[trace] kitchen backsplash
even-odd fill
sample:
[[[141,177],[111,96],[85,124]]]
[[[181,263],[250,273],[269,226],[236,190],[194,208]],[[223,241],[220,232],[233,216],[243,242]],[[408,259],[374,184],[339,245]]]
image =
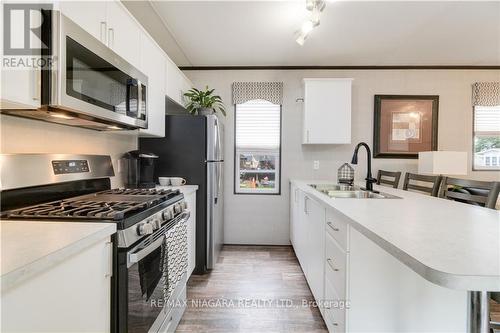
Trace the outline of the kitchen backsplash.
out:
[[[137,132],[122,133],[102,132],[26,119],[19,118],[3,115],[0,116],[1,128],[1,153],[74,153],[110,155],[112,160],[116,176],[111,179],[113,188],[123,186],[121,170],[118,160],[125,152],[132,150],[137,149]]]

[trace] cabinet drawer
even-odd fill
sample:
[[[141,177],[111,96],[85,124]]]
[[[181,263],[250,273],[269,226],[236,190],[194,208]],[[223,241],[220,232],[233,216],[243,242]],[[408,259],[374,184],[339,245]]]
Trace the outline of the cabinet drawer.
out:
[[[325,304],[324,317],[329,332],[345,332],[345,319],[346,311],[344,307],[340,307],[336,301],[340,300],[333,287],[332,284],[327,277],[325,280],[325,301],[330,303]]]
[[[335,239],[344,251],[348,251],[348,224],[340,214],[329,208],[326,213],[326,229],[329,234]]]
[[[330,282],[334,288],[339,297],[345,300],[346,294],[346,267],[347,257],[346,253],[342,250],[333,238],[327,233],[325,241],[326,248],[325,269],[325,274],[326,278],[330,280]]]

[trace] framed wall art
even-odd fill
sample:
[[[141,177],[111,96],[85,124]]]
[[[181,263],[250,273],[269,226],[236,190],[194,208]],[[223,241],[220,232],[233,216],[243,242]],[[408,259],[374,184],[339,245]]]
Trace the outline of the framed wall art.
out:
[[[374,108],[374,158],[397,158],[418,159],[418,152],[437,150],[438,144],[438,118],[439,96],[429,95],[375,95]]]

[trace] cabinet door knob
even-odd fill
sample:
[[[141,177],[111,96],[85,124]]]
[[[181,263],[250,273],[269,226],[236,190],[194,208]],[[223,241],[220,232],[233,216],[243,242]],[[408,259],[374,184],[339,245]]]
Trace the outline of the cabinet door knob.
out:
[[[332,223],[333,222],[327,222],[327,224],[331,229],[335,231],[339,231],[339,228],[335,227]]]

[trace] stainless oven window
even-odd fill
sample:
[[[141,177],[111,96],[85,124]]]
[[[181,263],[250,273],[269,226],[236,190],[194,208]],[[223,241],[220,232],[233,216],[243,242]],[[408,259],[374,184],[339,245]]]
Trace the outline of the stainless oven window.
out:
[[[86,102],[133,118],[145,120],[146,116],[145,96],[146,88],[141,82],[136,79],[131,77],[78,43],[68,36],[66,36],[66,94],[73,97]]]

